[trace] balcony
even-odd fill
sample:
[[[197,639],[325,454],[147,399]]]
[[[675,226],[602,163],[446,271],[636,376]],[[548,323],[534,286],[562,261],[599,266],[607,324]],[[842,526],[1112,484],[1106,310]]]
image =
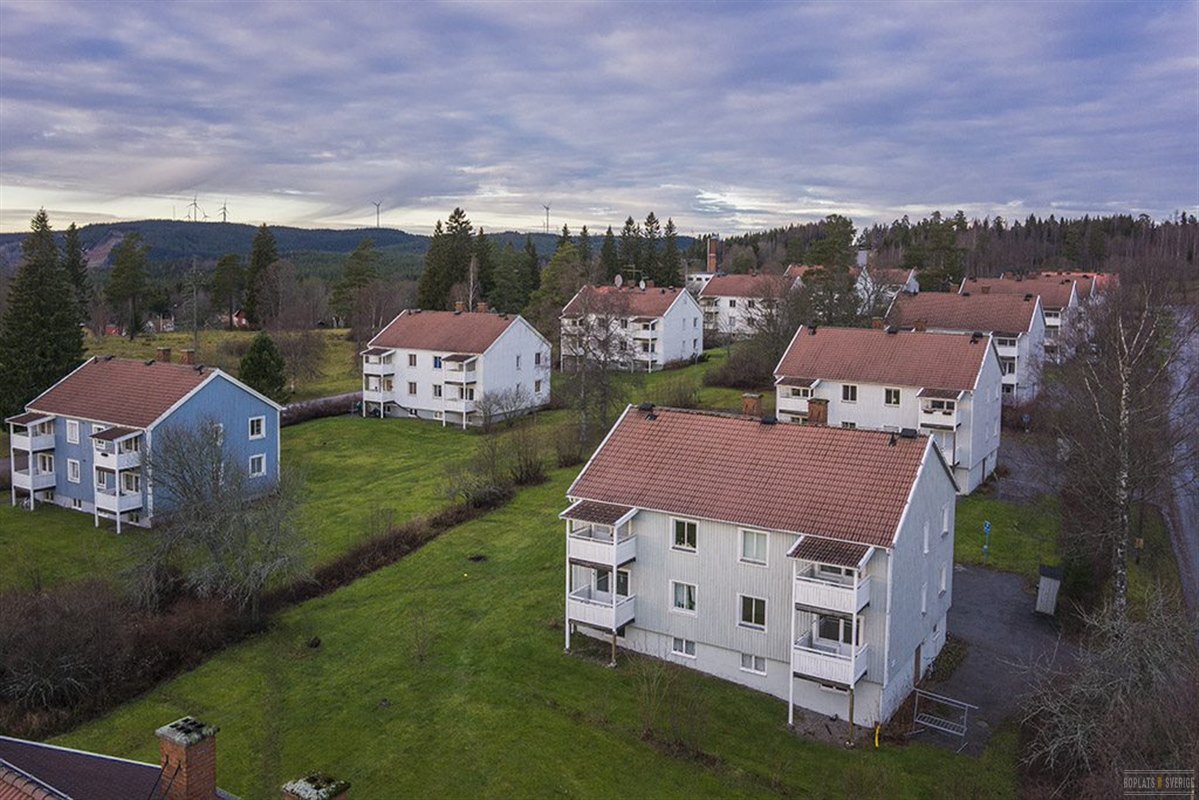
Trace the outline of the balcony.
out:
[[[16,433],[11,436],[11,444],[14,449],[29,451],[41,451],[55,449],[55,437],[53,432],[47,433],[27,432],[25,433]]]
[[[445,410],[458,413],[473,413],[476,409],[476,400],[470,399],[446,396],[444,399]]]
[[[143,504],[141,492],[118,492],[112,489],[97,488],[95,495],[95,503],[98,510],[113,513],[124,513],[141,509]]]
[[[797,573],[795,581],[793,597],[795,603],[811,608],[828,610],[844,614],[856,614],[869,603],[871,582],[870,576],[862,577],[855,588],[852,579],[846,579],[839,581],[834,578],[820,575],[814,564],[810,564],[806,570]]]
[[[98,467],[111,470],[123,470],[137,468],[141,463],[141,451],[121,447],[111,442],[94,440],[94,448],[96,457],[95,464]]]
[[[919,421],[919,426],[947,429],[956,429],[960,423],[956,410],[944,410],[931,408],[923,406],[920,408]]]
[[[390,389],[377,388],[363,390],[363,398],[364,402],[369,402],[378,403],[389,402],[393,399],[394,391]]]
[[[638,328],[633,333],[633,338],[639,340],[655,340],[659,338],[659,331],[655,329],[646,329]]]
[[[635,595],[622,596],[594,590],[590,586],[570,593],[567,598],[567,613],[568,621],[581,623],[611,631],[615,631],[622,626],[632,622],[635,617]]]
[[[567,555],[569,559],[595,564],[612,565],[621,565],[636,559],[636,537],[630,533],[614,539],[613,530],[609,525],[585,525],[572,531],[567,535]],[[625,530],[630,526],[624,525]]]
[[[394,375],[397,371],[395,364],[389,361],[385,362],[382,361],[374,362],[368,360],[363,362],[363,373],[366,375],[373,375],[377,376],[388,375]]]
[[[809,398],[803,397],[796,397],[790,396],[787,390],[783,389],[778,392],[776,402],[777,411],[806,416],[809,410],[808,405]]]
[[[850,645],[834,641],[815,638],[809,633],[800,637],[794,644],[792,656],[792,669],[795,674],[803,677],[850,687],[857,683],[866,673],[869,650],[869,644],[861,644],[854,655]]]
[[[446,364],[444,382],[452,384],[471,384],[477,382],[477,371],[472,363],[469,367],[464,368],[460,365]]]
[[[51,471],[35,471],[31,473],[30,469],[12,471],[12,480],[14,488],[30,491],[40,491],[54,488],[56,484],[56,474]]]

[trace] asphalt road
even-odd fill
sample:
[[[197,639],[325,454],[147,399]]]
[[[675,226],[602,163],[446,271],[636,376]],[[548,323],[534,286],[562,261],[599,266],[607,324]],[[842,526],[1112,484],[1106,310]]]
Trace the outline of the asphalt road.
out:
[[[1184,596],[1194,618],[1199,616],[1199,475],[1197,469],[1199,444],[1199,386],[1193,385],[1188,393],[1181,393],[1182,386],[1188,375],[1199,375],[1199,330],[1195,330],[1182,348],[1182,357],[1176,361],[1172,370],[1172,380],[1178,399],[1171,408],[1171,421],[1176,431],[1184,432],[1176,447],[1177,468],[1173,477],[1172,498],[1168,510],[1171,536],[1178,563]],[[1179,320],[1186,325],[1194,311],[1178,309]]]

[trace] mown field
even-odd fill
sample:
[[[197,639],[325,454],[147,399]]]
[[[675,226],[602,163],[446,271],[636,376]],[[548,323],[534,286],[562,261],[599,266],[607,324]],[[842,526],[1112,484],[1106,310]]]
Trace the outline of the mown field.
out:
[[[556,470],[546,484],[522,491],[510,505],[446,533],[422,550],[337,592],[285,611],[268,633],[230,650],[103,718],[57,739],[56,743],[153,761],[157,756],[154,728],[187,713],[219,726],[218,773],[221,786],[246,798],[275,798],[281,782],[318,768],[352,781],[352,794],[365,797],[778,797],[1015,797],[1015,735],[1001,734],[980,760],[927,746],[890,744],[851,751],[796,738],[785,730],[785,703],[687,670],[671,670],[672,686],[649,740],[642,739],[637,669],[628,658],[614,671],[601,658],[563,654],[561,629],[563,538],[557,515],[576,469]],[[692,749],[675,750],[660,743],[671,738],[672,718]]]

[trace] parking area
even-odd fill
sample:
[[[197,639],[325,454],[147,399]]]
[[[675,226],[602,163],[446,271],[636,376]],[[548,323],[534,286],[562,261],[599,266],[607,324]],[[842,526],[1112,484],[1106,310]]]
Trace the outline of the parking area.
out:
[[[967,643],[967,656],[947,680],[930,682],[925,689],[978,706],[978,710],[971,712],[966,752],[980,752],[999,723],[1018,714],[1020,703],[1030,685],[1030,666],[1051,660],[1058,666],[1070,666],[1074,657],[1073,646],[1060,638],[1056,621],[1034,613],[1035,590],[1023,576],[957,564],[954,575],[953,603],[948,616],[948,632]],[[956,748],[960,740],[929,734],[919,734],[950,744]]]

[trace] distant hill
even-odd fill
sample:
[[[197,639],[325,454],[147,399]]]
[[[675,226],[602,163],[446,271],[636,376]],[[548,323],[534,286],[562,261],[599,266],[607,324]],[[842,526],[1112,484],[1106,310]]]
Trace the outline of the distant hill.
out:
[[[201,264],[214,261],[227,253],[249,254],[257,226],[233,223],[144,220],[130,222],[89,224],[78,229],[92,269],[103,269],[110,265],[111,250],[126,236],[136,231],[148,245],[152,271],[160,275],[176,272],[196,258]],[[295,261],[305,273],[327,276],[339,269],[342,258],[354,250],[364,238],[371,238],[385,260],[395,263],[398,271],[419,273],[421,259],[428,248],[430,237],[388,228],[364,228],[340,230],[270,226],[281,256]],[[0,274],[13,274],[20,263],[20,244],[26,233],[2,233],[0,237]],[[511,231],[492,233],[486,234],[497,251],[511,242],[516,249],[523,248],[527,234]],[[539,254],[547,258],[556,248],[557,234],[533,233],[533,238]],[[594,252],[598,253],[603,233],[592,236]],[[691,245],[691,237],[679,237],[679,247],[684,250]]]

